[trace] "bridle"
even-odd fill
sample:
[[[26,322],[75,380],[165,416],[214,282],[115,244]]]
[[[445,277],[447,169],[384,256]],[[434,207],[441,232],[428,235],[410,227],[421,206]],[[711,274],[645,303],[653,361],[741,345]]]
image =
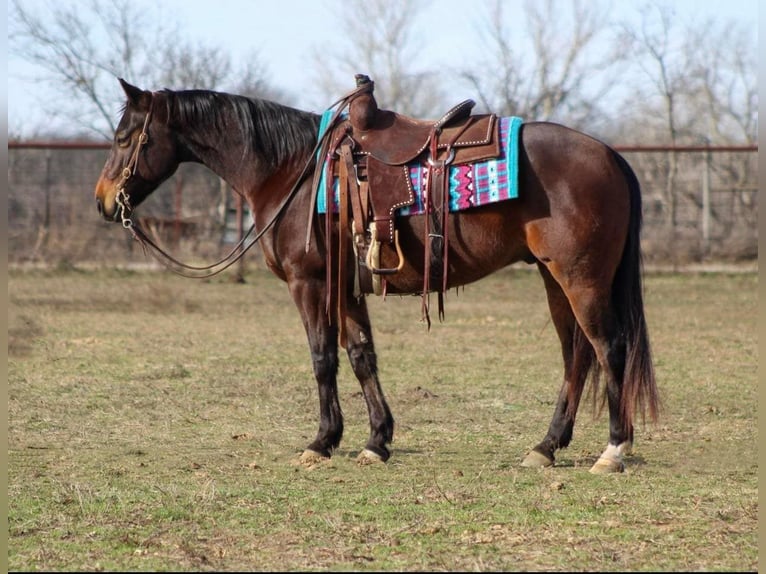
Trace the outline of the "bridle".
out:
[[[157,260],[174,273],[189,278],[208,278],[220,273],[239,260],[271,225],[276,218],[244,249],[240,249],[244,243],[254,230],[254,223],[230,253],[219,261],[207,266],[194,266],[181,262],[169,254],[151,239],[132,218],[132,208],[130,204],[130,199],[125,189],[127,183],[136,171],[141,150],[149,142],[148,129],[152,114],[154,103],[153,96],[135,148],[128,162],[122,171],[115,200],[118,205],[122,226],[131,232],[134,238],[141,243],[144,248],[149,247],[149,251]],[[183,272],[183,269],[196,272],[208,272],[203,274]]]
[[[320,135],[299,176],[286,196],[277,208],[275,214],[263,228],[243,247],[248,238],[255,232],[255,222],[250,226],[241,239],[227,255],[215,263],[205,266],[195,266],[184,263],[171,256],[151,239],[131,217],[132,211],[129,197],[124,188],[136,171],[141,150],[149,141],[148,128],[152,114],[154,102],[154,93],[135,148],[128,162],[122,171],[115,199],[119,209],[122,226],[131,232],[134,238],[141,243],[144,248],[149,247],[152,255],[169,270],[184,277],[202,279],[211,277],[220,273],[238,261],[277,221],[288,204],[293,198],[305,179],[314,160],[319,161],[323,154],[318,152],[325,149],[331,129],[349,102],[361,89],[356,88],[332,104],[328,110],[341,103],[343,104],[334,113],[325,131]],[[310,231],[317,190],[316,180],[313,185],[311,205],[309,215],[309,229]],[[308,252],[308,240],[306,248]]]
[[[117,194],[115,200],[119,208],[119,212],[122,222],[123,227],[130,230],[134,225],[129,215],[132,210],[128,196],[125,190],[125,185],[135,172],[142,147],[148,142],[148,134],[147,130],[153,109],[154,100],[153,97],[143,125],[142,130],[139,136],[137,144],[128,162],[121,172],[121,178],[117,186]]]

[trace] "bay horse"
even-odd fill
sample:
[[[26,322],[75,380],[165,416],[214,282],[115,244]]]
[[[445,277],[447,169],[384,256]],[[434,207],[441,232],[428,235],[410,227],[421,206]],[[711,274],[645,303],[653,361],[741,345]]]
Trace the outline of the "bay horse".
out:
[[[609,146],[581,132],[550,122],[525,122],[519,134],[519,198],[447,214],[446,228],[450,236],[448,289],[474,282],[519,260],[537,266],[543,280],[553,324],[561,344],[563,379],[547,434],[520,462],[525,467],[552,466],[557,450],[567,447],[572,439],[575,417],[586,382],[591,379],[594,392],[603,378],[609,417],[608,445],[590,470],[595,473],[623,472],[625,455],[631,453],[635,415],[658,420],[659,402],[644,311],[640,241],[642,217],[639,181],[625,159]],[[325,226],[327,216],[313,209],[311,174],[315,168],[320,115],[266,100],[207,90],[146,91],[119,79],[127,98],[110,153],[94,190],[98,211],[105,218],[131,227],[133,210],[184,162],[202,163],[230,184],[249,203],[267,267],[286,283],[306,331],[319,396],[319,430],[300,458],[303,462],[330,457],[341,441],[344,426],[336,380],[339,361],[339,329],[325,311],[328,290],[326,229],[337,235],[339,227]],[[364,394],[370,422],[370,436],[359,456],[360,463],[388,460],[395,423],[378,379],[377,359],[365,297],[353,297],[350,277],[345,315],[346,353]],[[387,278],[387,293],[428,295],[423,290],[423,237],[426,215],[397,218],[401,249],[407,264]],[[306,231],[310,217],[315,223],[308,239]]]

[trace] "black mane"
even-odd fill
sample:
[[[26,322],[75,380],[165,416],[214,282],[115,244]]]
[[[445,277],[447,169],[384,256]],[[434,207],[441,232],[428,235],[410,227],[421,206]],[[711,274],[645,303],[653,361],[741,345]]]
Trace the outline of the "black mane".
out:
[[[277,167],[293,157],[305,155],[316,144],[320,115],[297,109],[266,100],[207,90],[188,90],[180,91],[162,90],[168,96],[168,111],[170,120],[183,125],[187,131],[191,129],[201,140],[207,136],[219,137],[220,132],[239,130],[245,146],[242,154],[252,151],[262,160],[273,167]]]

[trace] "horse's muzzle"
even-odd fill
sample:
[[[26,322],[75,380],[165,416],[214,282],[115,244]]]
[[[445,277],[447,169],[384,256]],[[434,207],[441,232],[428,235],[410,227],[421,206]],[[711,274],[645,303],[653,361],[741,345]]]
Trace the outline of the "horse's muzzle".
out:
[[[103,203],[100,198],[96,199],[98,214],[106,220],[112,222],[118,222],[122,220],[121,214],[122,208],[118,205],[112,214],[107,213]]]

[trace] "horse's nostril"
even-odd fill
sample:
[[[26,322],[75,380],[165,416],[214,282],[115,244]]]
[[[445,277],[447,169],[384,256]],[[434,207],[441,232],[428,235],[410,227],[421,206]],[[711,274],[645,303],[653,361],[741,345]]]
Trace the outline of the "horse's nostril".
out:
[[[98,199],[96,201],[97,203],[97,207],[99,215],[103,216],[103,205],[100,199]]]

